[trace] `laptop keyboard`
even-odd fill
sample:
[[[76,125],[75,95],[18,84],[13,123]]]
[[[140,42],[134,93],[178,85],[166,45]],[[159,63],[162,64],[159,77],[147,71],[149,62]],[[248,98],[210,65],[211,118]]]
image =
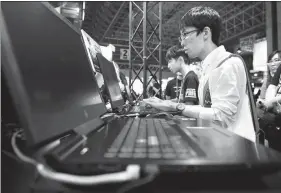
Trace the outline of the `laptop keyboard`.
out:
[[[175,128],[171,127],[165,119],[144,119],[136,118],[134,119],[129,119],[117,137],[112,144],[108,149],[104,156],[108,158],[134,158],[169,159],[185,159],[196,156],[195,151],[189,146],[187,141],[182,138]]]

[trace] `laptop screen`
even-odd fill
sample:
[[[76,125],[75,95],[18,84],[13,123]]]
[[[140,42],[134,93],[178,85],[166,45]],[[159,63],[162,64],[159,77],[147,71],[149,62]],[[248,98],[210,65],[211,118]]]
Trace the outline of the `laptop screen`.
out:
[[[108,61],[103,55],[98,53],[97,56],[98,62],[99,60],[99,65],[101,69],[103,76],[104,81],[107,89],[110,96],[112,109],[115,109],[123,105],[124,105],[124,100],[122,96],[121,90],[119,85],[116,72],[112,62]]]
[[[55,11],[48,3],[36,2],[5,2],[1,4],[6,26],[2,25],[1,30],[6,27],[8,33],[1,33],[1,37],[3,45],[3,66],[9,87],[12,91],[12,95],[20,113],[22,123],[30,146],[49,141],[63,135],[84,123],[98,117],[107,111],[102,101],[96,81],[93,74],[86,50],[82,42],[81,33],[77,30],[64,18]]]
[[[81,30],[83,41],[84,45],[86,48],[87,53],[90,60],[91,65],[94,72],[99,71],[97,68],[99,67],[96,64],[97,61],[96,56],[97,53],[101,53],[101,49],[98,43],[89,36],[84,30]]]

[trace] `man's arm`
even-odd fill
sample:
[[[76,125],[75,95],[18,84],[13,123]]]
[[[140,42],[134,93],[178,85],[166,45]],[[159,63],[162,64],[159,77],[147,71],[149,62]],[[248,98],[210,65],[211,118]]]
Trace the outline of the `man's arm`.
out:
[[[199,105],[186,105],[185,109],[182,113],[183,116],[185,116],[193,118],[198,118],[196,119],[200,118],[199,113],[200,115],[200,112],[204,111],[208,112],[207,111],[211,110],[211,108],[205,108]],[[176,103],[172,103],[171,106],[172,110],[176,111],[178,109],[176,108],[178,104]],[[212,115],[212,112],[209,112],[210,116]],[[211,118],[213,117],[209,117],[209,120],[213,119]]]

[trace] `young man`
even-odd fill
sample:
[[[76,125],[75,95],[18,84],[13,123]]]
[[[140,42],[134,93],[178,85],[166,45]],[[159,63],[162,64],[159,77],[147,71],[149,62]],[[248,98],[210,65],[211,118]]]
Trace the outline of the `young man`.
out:
[[[168,100],[172,100],[172,101],[174,100],[178,101],[181,88],[182,78],[183,80],[182,74],[179,72],[178,72],[176,77],[169,81],[168,81],[165,91],[165,99]]]
[[[198,57],[202,62],[202,75],[200,79],[200,83],[198,92],[199,98],[199,106],[194,106],[172,103],[174,102],[161,102],[157,99],[145,100],[151,105],[157,108],[165,111],[174,110],[180,110],[184,116],[210,121],[214,127],[227,129],[239,135],[252,141],[256,139],[252,118],[247,88],[247,81],[245,69],[243,62],[239,57],[228,57],[232,54],[225,50],[224,46],[219,46],[219,40],[221,28],[221,18],[218,12],[208,7],[194,7],[187,12],[181,19],[180,32],[181,33],[180,40],[182,46],[190,58],[194,58]]]
[[[184,51],[181,50],[179,46],[174,46],[170,48],[169,48],[166,54],[166,59],[168,62],[168,68],[174,73],[180,72],[184,78],[183,78],[181,91],[180,93],[179,102],[191,105],[198,105],[198,88],[199,82],[198,78],[196,74],[192,69],[192,67],[190,64],[189,59],[187,55]],[[178,102],[177,100],[173,102]]]

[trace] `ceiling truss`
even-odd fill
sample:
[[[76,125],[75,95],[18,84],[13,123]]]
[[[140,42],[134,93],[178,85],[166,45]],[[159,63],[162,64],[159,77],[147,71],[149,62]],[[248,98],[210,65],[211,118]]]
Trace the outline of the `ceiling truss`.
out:
[[[180,19],[189,8],[200,5],[213,7],[215,9],[219,12],[222,18],[222,22],[221,43],[226,45],[233,41],[237,41],[239,37],[250,35],[250,34],[265,31],[265,2],[255,2],[251,1],[245,2],[222,2],[163,2],[162,11],[162,38],[161,42],[163,54],[164,55],[167,49],[177,43],[179,34],[178,25]],[[83,23],[83,29],[98,42],[102,45],[106,45],[110,43],[121,48],[129,48],[129,2],[86,2],[86,10],[85,19]],[[157,17],[153,14],[157,13],[157,6],[153,6],[156,2],[147,2],[148,9],[151,8],[147,16],[150,20],[151,26],[157,26]],[[134,43],[135,47],[139,52],[143,48],[142,33],[140,29],[140,35],[135,36]],[[148,49],[153,50],[158,43],[157,39],[154,35],[150,40],[148,45]],[[138,22],[142,19],[136,15],[141,13],[139,9],[134,10],[136,21],[133,22]],[[153,28],[148,28],[147,34],[153,33]],[[133,65],[141,64],[142,60],[137,60]],[[142,5],[141,2],[135,2],[141,9]],[[120,68],[127,68],[126,64],[122,64]],[[126,63],[126,61],[120,61],[117,63]]]
[[[265,27],[265,2],[254,2],[250,4],[249,2],[241,2],[237,8],[234,8],[228,7],[224,9],[229,9],[229,13],[228,11],[227,14],[223,16],[224,20],[223,21],[223,29],[221,36],[221,42],[225,42],[243,35],[248,32],[253,31],[262,27]],[[226,11],[228,10],[223,10]]]

